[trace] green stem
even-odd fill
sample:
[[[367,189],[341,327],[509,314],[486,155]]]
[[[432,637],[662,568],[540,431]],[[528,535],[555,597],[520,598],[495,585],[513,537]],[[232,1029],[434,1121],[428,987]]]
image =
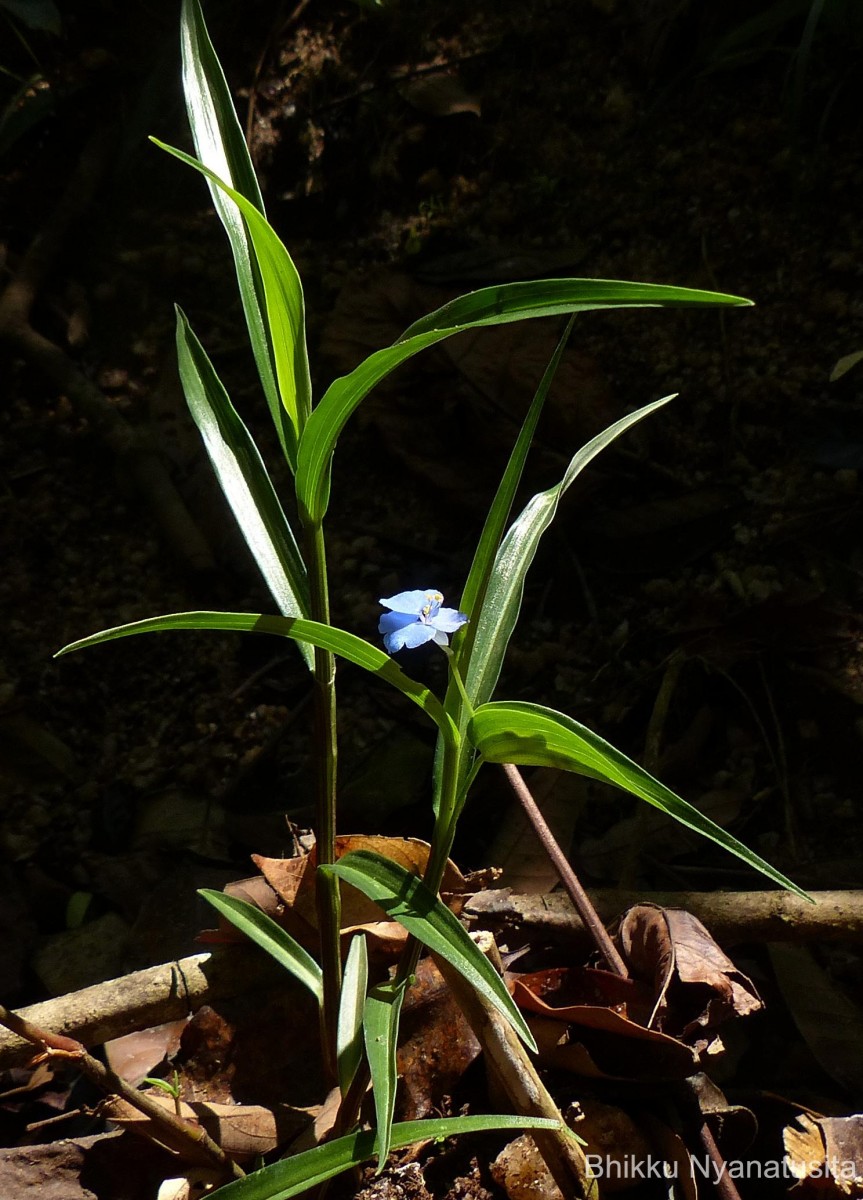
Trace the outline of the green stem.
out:
[[[335,677],[335,658],[332,652],[315,647],[313,673],[316,788],[315,827],[317,861],[319,865],[331,864],[335,859],[336,811],[337,743]],[[332,1078],[337,1079],[336,1045],[341,983],[340,928],[341,907],[338,878],[328,873],[318,872],[316,876],[316,909],[320,941],[320,958],[323,975],[322,1044],[324,1063]],[[321,526],[317,525],[308,531],[308,554],[311,618],[329,624],[329,605],[324,537]]]
[[[443,741],[443,758],[439,801],[429,857],[423,879],[427,886],[437,894],[449,856],[454,836],[458,810],[459,784],[463,743],[454,725],[447,730],[441,730]],[[357,1071],[348,1093],[341,1104],[333,1135],[338,1136],[350,1130],[356,1123],[369,1078],[368,1061],[364,1059]],[[393,985],[407,981],[415,972],[423,945],[413,937],[408,936],[399,960]]]

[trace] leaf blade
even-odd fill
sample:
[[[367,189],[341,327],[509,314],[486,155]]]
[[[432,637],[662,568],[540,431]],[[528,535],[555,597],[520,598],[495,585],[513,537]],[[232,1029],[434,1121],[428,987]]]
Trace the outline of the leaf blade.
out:
[[[498,550],[481,611],[473,617],[473,643],[465,680],[466,690],[472,704],[477,707],[490,699],[496,685],[507,648],[519,616],[525,579],[542,535],[554,519],[560,499],[581,472],[600,452],[635,424],[669,402],[675,396],[669,395],[625,416],[592,439],[574,455],[559,483],[533,497],[507,532]]]
[[[321,1008],[323,1002],[323,975],[320,967],[306,950],[279,925],[253,904],[211,889],[198,889],[198,894],[206,900],[226,919],[269,954],[295,978],[310,990]]]
[[[376,1117],[378,1175],[382,1171],[390,1151],[397,1085],[397,1042],[400,1016],[407,984],[393,980],[371,989],[367,995],[363,1013],[363,1028],[366,1056],[369,1064]]]
[[[199,0],[183,0],[181,15],[182,82],[188,117],[196,152],[201,162],[240,193],[264,215],[265,210],[258,182],[227,83],[207,30]],[[234,261],[239,290],[259,377],[284,450],[287,450],[286,433],[276,380],[273,351],[265,317],[266,305],[262,280],[256,269],[246,226],[238,206],[213,181],[208,181],[213,204],[226,232]]]
[[[689,307],[706,305],[739,306],[752,303],[742,298],[721,293],[621,281],[563,279],[501,285],[466,294],[414,323],[393,345],[375,352],[349,374],[334,381],[316,406],[304,431],[298,453],[297,474],[297,496],[312,525],[320,523],[327,509],[331,458],[336,441],[348,418],[369,391],[396,367],[421,350],[461,330],[531,318],[618,307]]]
[[[220,1200],[287,1200],[369,1159],[375,1154],[376,1136],[373,1131],[354,1133],[282,1160],[226,1185],[212,1194]],[[399,1150],[415,1142],[431,1138],[440,1139],[461,1134],[510,1130],[561,1129],[557,1121],[537,1117],[484,1115],[467,1117],[445,1118],[398,1123],[392,1126],[391,1150]]]
[[[234,408],[209,359],[182,311],[178,307],[176,333],[179,371],[189,410],[202,437],[215,474],[249,548],[280,612],[286,617],[307,616],[309,608],[307,571],[294,536],[253,439]],[[303,653],[309,668],[314,664],[307,648]]]
[[[531,1049],[536,1049],[532,1034],[500,977],[475,945],[456,917],[420,879],[393,861],[371,851],[355,850],[343,855],[336,863],[317,868],[335,875],[358,889],[379,905],[391,919],[399,921],[412,935],[458,970],[509,1022]]]
[[[345,963],[339,1009],[337,1029],[337,1062],[340,1090],[345,1096],[361,1062],[363,1042],[363,1011],[368,981],[368,958],[366,938],[362,933],[353,935]]]
[[[453,736],[452,724],[439,701],[429,688],[407,676],[393,659],[371,644],[347,631],[310,620],[258,614],[203,611],[192,611],[181,613],[165,614],[106,629],[68,644],[56,653],[56,657],[126,637],[142,634],[180,630],[260,633],[286,637],[331,651],[386,681],[419,706],[449,736]]]
[[[480,614],[494,568],[495,560],[539,419],[572,329],[575,317],[571,316],[541,380],[519,433],[484,524],[468,575],[461,601],[461,608],[470,615]],[[465,628],[460,640],[454,640],[460,670],[464,671],[464,664],[469,661],[476,634],[476,621],[472,620]]]
[[[154,144],[198,171],[231,199],[241,212],[261,278],[266,322],[275,368],[280,404],[271,412],[292,470],[296,470],[298,441],[311,407],[311,385],[306,343],[304,298],[299,274],[288,251],[266,219],[254,204],[201,162],[180,150],[151,137]]]
[[[541,705],[514,701],[486,703],[476,710],[468,728],[469,737],[486,761],[557,767],[601,781],[644,800],[689,828],[719,845],[785,888],[807,899],[807,894],[777,870],[593,731],[561,713]]]

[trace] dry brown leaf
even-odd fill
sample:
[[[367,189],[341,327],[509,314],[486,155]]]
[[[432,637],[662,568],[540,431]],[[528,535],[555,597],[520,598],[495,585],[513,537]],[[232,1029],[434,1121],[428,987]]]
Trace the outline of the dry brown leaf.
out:
[[[863,1179],[858,1165],[863,1161],[863,1116],[855,1115],[843,1118],[820,1117],[810,1113],[801,1113],[796,1118],[796,1125],[788,1125],[782,1133],[789,1171],[800,1181],[793,1187],[792,1195],[802,1197],[817,1196],[842,1200],[863,1195]]]
[[[654,1081],[662,1079],[682,1079],[692,1074],[698,1068],[698,1056],[691,1048],[668,1036],[627,1021],[610,1010],[595,1013],[595,1024],[566,1025],[555,1019],[531,1015],[526,1019],[538,1045],[539,1059],[542,1064],[587,1077]],[[593,1015],[587,1012],[582,1015],[589,1021]]]
[[[402,1040],[398,1052],[398,1071],[404,1080],[398,1099],[398,1120],[417,1120],[440,1111],[444,1096],[450,1094],[464,1072],[479,1055],[481,1047],[433,961],[426,957],[420,961],[415,972],[415,982],[408,991],[402,1018]]]
[[[720,949],[702,923],[691,914],[679,909],[664,909],[654,905],[638,905],[628,910],[621,919],[618,937],[622,952],[636,976],[650,982],[654,991],[656,1012],[653,1024],[694,1042],[702,1051],[713,1041],[712,1030],[733,1016],[745,1016],[762,1009],[762,1003],[752,983]],[[704,1002],[705,988],[714,994]]]
[[[177,1020],[125,1035],[103,1043],[106,1060],[111,1069],[135,1087],[163,1060],[170,1059],[177,1053],[188,1018]]]
[[[306,949],[315,952],[318,948],[315,884],[316,855],[312,851],[284,860],[251,855],[262,875],[230,883],[224,889],[227,894],[254,904],[290,933]],[[378,961],[391,962],[399,953],[407,937],[404,927],[387,919],[380,908],[357,889],[343,883],[341,887],[342,901],[342,940],[359,930],[369,936],[369,950]],[[419,839],[368,835],[346,835],[336,838],[336,858],[353,850],[369,850],[391,859],[418,877],[424,873],[430,852],[430,844]],[[445,903],[458,915],[464,902],[467,888],[464,876],[452,862],[448,860],[440,889]],[[220,916],[218,930],[200,933],[198,940],[209,943],[240,941],[244,936],[229,922]]]
[[[504,1190],[509,1200],[563,1200],[563,1196],[536,1145],[530,1135],[522,1135],[509,1142],[490,1165],[491,1174],[498,1186]]]
[[[287,1142],[312,1121],[310,1111],[282,1106],[273,1109],[262,1106],[232,1105],[199,1102],[191,1103],[181,1102],[179,1114],[191,1124],[203,1128],[230,1157],[240,1160],[268,1153]],[[156,1126],[147,1116],[119,1097],[110,1097],[100,1108],[101,1114],[122,1128],[148,1137],[180,1153],[183,1158],[189,1158],[187,1146],[160,1126]],[[167,1112],[175,1113],[174,1099],[162,1093],[150,1092],[150,1098]],[[210,1160],[202,1156],[205,1163]]]

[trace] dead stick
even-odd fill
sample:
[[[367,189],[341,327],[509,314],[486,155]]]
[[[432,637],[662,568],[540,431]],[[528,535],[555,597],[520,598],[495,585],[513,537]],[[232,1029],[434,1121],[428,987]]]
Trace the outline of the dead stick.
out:
[[[284,984],[284,971],[260,950],[243,945],[222,946],[214,953],[200,954],[140,971],[22,1009],[19,1014],[39,1027],[58,1031],[85,1045],[93,1046],[134,1031],[186,1017],[203,1006],[253,990],[262,990]],[[32,1053],[28,1042],[0,1027],[0,1069],[26,1062]]]
[[[523,1044],[507,1020],[458,972],[443,960],[433,955],[436,964],[483,1049],[487,1067],[520,1115],[548,1117],[561,1123],[561,1130],[533,1130],[531,1134],[563,1196],[575,1200],[593,1200],[598,1195],[596,1182],[591,1173],[580,1145],[564,1128],[560,1111],[539,1077]]]
[[[591,901],[544,819],[542,814],[516,765],[507,763],[502,767],[512,788],[536,834],[554,867],[583,924],[589,932],[599,953],[603,956],[610,970],[624,978],[628,976],[627,968],[608,934]]]
[[[192,1124],[161,1107],[150,1097],[134,1088],[124,1079],[88,1053],[82,1044],[70,1038],[39,1028],[30,1021],[0,1005],[0,1023],[39,1049],[38,1059],[66,1058],[71,1060],[89,1080],[108,1094],[117,1094],[150,1119],[173,1147],[183,1146],[196,1161],[202,1156],[220,1171],[242,1179],[246,1174],[239,1165],[227,1157],[222,1149],[213,1141],[202,1127]]]
[[[725,946],[743,942],[858,942],[863,940],[863,890],[817,891],[810,893],[814,904],[788,892],[773,890],[754,892],[630,892],[613,889],[591,889],[590,896],[601,918],[609,923],[630,906],[642,903],[686,910],[701,920],[718,942]],[[543,895],[517,895],[501,889],[479,892],[466,902],[463,913],[475,926],[488,928],[517,927],[526,936],[584,944],[589,936],[568,897],[562,893]]]

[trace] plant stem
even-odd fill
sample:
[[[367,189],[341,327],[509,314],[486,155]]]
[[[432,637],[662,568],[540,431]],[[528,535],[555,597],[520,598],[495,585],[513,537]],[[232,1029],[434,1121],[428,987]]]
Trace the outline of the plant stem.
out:
[[[503,763],[504,772],[520,804],[556,871],[584,925],[589,931],[599,952],[604,957],[609,970],[626,979],[630,973],[608,934],[591,901],[553,835],[516,765]]]
[[[335,675],[335,658],[331,652],[316,647],[314,653],[314,727],[316,783],[315,822],[317,865],[331,864],[335,859],[336,813],[337,742]],[[320,958],[323,975],[322,1048],[324,1063],[333,1080],[337,1078],[336,1043],[341,982],[340,928],[341,907],[338,878],[328,873],[316,872],[316,909],[320,941]],[[320,524],[307,531],[311,618],[322,623],[329,624],[329,604],[324,537]]]

